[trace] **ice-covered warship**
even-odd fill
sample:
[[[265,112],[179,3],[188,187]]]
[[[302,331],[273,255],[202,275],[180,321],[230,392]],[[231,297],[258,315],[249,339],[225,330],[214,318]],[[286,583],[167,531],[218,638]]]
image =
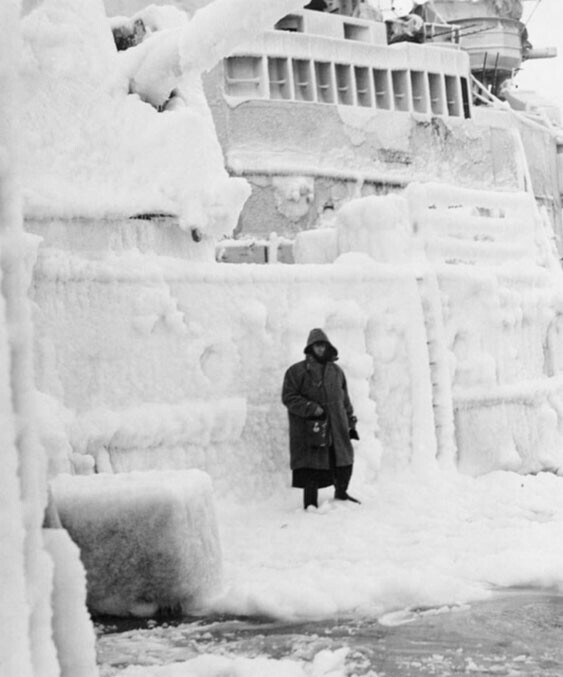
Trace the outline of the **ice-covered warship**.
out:
[[[359,420],[358,481],[372,482],[380,472],[443,466],[476,475],[501,468],[520,472],[559,471],[563,466],[563,284],[561,276],[561,130],[551,112],[510,87],[510,77],[524,59],[543,55],[530,45],[519,16],[502,13],[502,1],[420,3],[416,12],[386,20],[362,16],[363,4],[343,0],[322,11],[312,8],[291,12],[259,37],[240,45],[205,76],[205,90],[230,176],[246,178],[252,189],[233,236],[218,241],[170,214],[128,210],[103,219],[28,214],[26,230],[42,237],[32,283],[37,384],[52,415],[41,433],[50,455],[55,498],[66,525],[80,531],[79,497],[90,500],[88,533],[92,533],[97,495],[124,514],[120,501],[138,479],[150,513],[151,481],[131,471],[194,469],[210,474],[218,491],[233,492],[241,499],[261,497],[287,486],[286,419],[279,397],[284,368],[302,354],[304,337],[312,326],[323,326],[339,346]],[[173,592],[116,585],[90,592],[90,603],[97,611],[148,613],[177,603],[187,608],[207,579],[202,573],[192,587],[179,580]],[[61,473],[115,475],[114,482],[69,484]],[[187,97],[181,82],[159,106],[169,116]],[[135,20],[119,34],[132,51],[143,36]],[[136,78],[134,93],[153,103]],[[173,498],[181,503],[183,488]]]
[[[351,198],[397,192],[413,181],[435,181],[475,189],[502,191],[530,191],[550,216],[561,251],[561,137],[554,108],[529,92],[521,92],[511,85],[524,60],[554,56],[553,48],[533,48],[521,19],[522,4],[487,0],[475,2],[436,0],[431,3],[410,3],[411,13],[378,12],[360,1],[327,2],[323,11],[305,10],[288,15],[260,37],[241,46],[206,77],[206,91],[230,173],[248,179],[253,190],[241,216],[236,234],[263,237],[221,252],[224,260],[266,260],[273,250],[262,240],[272,233],[293,238],[298,232],[313,227]],[[279,242],[280,260],[291,260],[291,248]]]

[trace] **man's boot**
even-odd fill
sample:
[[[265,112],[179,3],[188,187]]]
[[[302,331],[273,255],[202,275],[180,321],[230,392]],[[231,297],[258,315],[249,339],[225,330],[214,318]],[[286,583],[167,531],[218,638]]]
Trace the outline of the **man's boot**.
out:
[[[305,510],[310,506],[318,507],[318,489],[316,485],[309,485],[304,488],[304,492],[303,496],[304,500],[304,508]]]
[[[349,495],[346,490],[344,490],[341,488],[336,488],[334,498],[337,500],[347,500],[361,505],[361,501]]]
[[[334,490],[334,498],[338,501],[352,501],[352,503],[362,503],[358,499],[351,496],[344,488],[337,485]]]
[[[346,500],[360,504],[360,501],[350,496],[347,492],[348,485],[352,474],[352,466],[345,466],[335,468],[335,491],[334,498],[337,500]]]

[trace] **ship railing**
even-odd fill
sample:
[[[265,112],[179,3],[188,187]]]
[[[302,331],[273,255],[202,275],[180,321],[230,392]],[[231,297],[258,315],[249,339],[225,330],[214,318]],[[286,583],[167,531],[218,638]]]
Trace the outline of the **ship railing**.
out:
[[[460,40],[460,27],[455,24],[424,22],[423,32],[424,42],[438,44],[445,43],[448,45],[452,45],[459,46]]]
[[[241,239],[235,239],[225,238],[217,243],[215,254],[217,263],[239,263],[272,264],[283,263],[290,264],[294,263],[294,256],[293,252],[294,240],[286,237],[280,237],[274,231],[266,237],[248,237]]]
[[[549,117],[544,111],[539,111],[523,110],[525,111],[514,111],[519,115],[543,127],[551,130],[559,135],[563,135],[563,131],[561,127],[552,120]]]
[[[475,76],[471,75],[471,79],[473,87],[473,96],[480,104],[501,108],[506,108],[507,104],[497,97],[479,80]]]
[[[508,110],[519,118],[551,130],[553,132],[563,137],[563,129],[557,124],[543,111],[525,110],[516,110],[511,107],[509,103],[498,98],[480,81],[475,76],[471,76],[473,88],[473,97],[478,100],[481,104],[497,108]]]

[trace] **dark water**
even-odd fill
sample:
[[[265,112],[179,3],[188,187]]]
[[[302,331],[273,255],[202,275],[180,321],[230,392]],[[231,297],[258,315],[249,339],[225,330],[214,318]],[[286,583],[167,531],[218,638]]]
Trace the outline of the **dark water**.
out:
[[[111,667],[159,662],[165,663],[190,659],[201,653],[225,654],[252,657],[263,655],[278,659],[283,658],[310,660],[322,649],[350,648],[346,663],[348,673],[373,677],[409,677],[419,675],[481,675],[563,677],[563,595],[521,590],[510,592],[476,604],[446,609],[416,609],[389,615],[380,622],[372,619],[338,619],[321,623],[287,624],[262,620],[221,619],[161,624],[142,632],[122,632],[129,629],[121,624],[106,626],[99,640],[99,662],[106,666],[103,675],[111,675]]]

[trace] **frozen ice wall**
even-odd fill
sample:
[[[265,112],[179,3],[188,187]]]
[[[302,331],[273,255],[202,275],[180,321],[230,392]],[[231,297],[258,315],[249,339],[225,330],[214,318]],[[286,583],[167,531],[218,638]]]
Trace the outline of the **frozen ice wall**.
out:
[[[56,675],[57,667],[55,649],[49,633],[50,597],[52,566],[42,547],[41,538],[42,513],[46,495],[44,457],[35,437],[31,423],[31,328],[25,296],[27,278],[25,264],[27,243],[24,237],[16,171],[16,147],[14,139],[18,92],[13,66],[19,44],[17,4],[12,2],[0,6],[0,21],[6,33],[0,45],[0,85],[3,95],[0,105],[0,263],[1,282],[0,305],[0,372],[2,376],[0,395],[0,433],[3,463],[0,493],[0,575],[2,598],[0,613],[0,669],[3,674],[28,676],[34,674]]]
[[[444,334],[444,353],[436,358],[448,364],[455,420],[458,466],[464,472],[479,474],[500,468],[524,472],[559,471],[563,465],[563,422],[561,404],[563,384],[559,367],[561,348],[553,337],[560,323],[563,280],[550,225],[529,194],[498,194],[479,191],[447,190],[439,186],[427,185],[424,189],[414,186],[407,190],[413,221],[419,234],[424,238],[427,256],[433,264],[438,287]]]
[[[279,396],[284,370],[301,357],[306,336],[313,326],[324,327],[339,349],[359,421],[358,461],[364,481],[371,481],[379,471],[441,464],[477,474],[500,468],[522,471],[557,470],[561,464],[561,352],[559,346],[562,281],[543,221],[530,196],[412,185],[403,196],[359,199],[341,210],[337,227],[310,232],[311,240],[332,243],[321,251],[341,253],[335,263],[267,266],[191,264],[181,259],[124,254],[97,261],[44,250],[35,269],[38,385],[59,413],[60,426],[44,430],[45,439],[64,440],[69,468],[116,472],[150,468],[195,467],[208,471],[222,490],[242,496],[266,494],[287,483],[287,421]]]
[[[484,192],[434,184],[410,185],[402,196],[364,198],[342,208],[338,215],[337,227],[300,234],[298,252],[304,261],[317,241],[326,243],[316,249],[325,253],[325,263],[344,252],[367,252],[374,260],[403,266],[409,259],[417,264],[412,273],[418,279],[425,320],[433,388],[433,402],[439,447],[452,448],[452,411],[454,415],[458,468],[475,475],[499,468],[528,472],[546,469],[558,471],[562,467],[561,368],[561,348],[558,340],[561,315],[562,276],[553,240],[553,230],[529,194]]]
[[[2,379],[0,395],[0,435],[2,442],[4,470],[1,477],[0,529],[0,542],[3,552],[11,553],[9,557],[2,557],[0,563],[3,598],[0,613],[0,626],[2,633],[0,644],[0,665],[11,674],[32,675],[32,650],[29,630],[31,618],[31,610],[28,604],[26,566],[24,509],[19,478],[17,472],[20,452],[16,443],[16,417],[12,397],[13,390],[17,385],[10,377],[12,361],[8,331],[8,309],[6,269],[9,263],[17,261],[15,254],[9,256],[5,246],[15,232],[21,234],[21,214],[16,193],[16,184],[11,165],[14,159],[14,149],[11,141],[13,130],[14,113],[10,104],[15,91],[15,80],[10,71],[11,57],[17,46],[17,9],[15,5],[0,7],[1,23],[7,27],[7,37],[0,46],[0,85],[7,96],[2,99],[0,111],[0,149],[4,160],[0,168],[0,220],[2,287],[0,298],[0,356]],[[16,294],[15,303],[22,299],[23,293],[23,288]],[[41,503],[37,501],[35,512],[39,511]],[[36,538],[39,530],[35,527]]]
[[[30,280],[36,243],[23,232],[18,165],[17,120],[20,112],[21,94],[17,78],[17,57],[20,46],[18,2],[7,2],[0,5],[0,22],[5,33],[0,45],[0,88],[3,94],[0,104],[0,316],[0,444],[2,451],[3,467],[0,485],[0,584],[2,602],[0,612],[0,674],[8,676],[71,677],[62,666],[68,657],[65,647],[52,636],[55,619],[53,577],[56,566],[44,547],[43,514],[47,499],[46,456],[38,440],[34,422],[35,418],[30,310],[26,295]],[[72,670],[73,677],[94,677],[97,673],[93,648],[94,636],[84,605],[85,593],[83,580],[78,576],[78,591],[59,599],[58,609],[65,616],[75,604],[81,608],[77,616],[84,623],[80,632],[72,634],[74,651],[80,651],[84,659],[80,668]],[[84,573],[75,551],[68,560],[69,569]],[[60,552],[56,545],[53,552]]]
[[[314,326],[323,326],[339,349],[359,421],[361,441],[359,451],[367,476],[373,478],[380,464],[399,469],[414,460],[424,464],[436,457],[425,330],[416,282],[408,272],[377,268],[368,257],[351,255],[336,266],[284,266],[188,265],[184,260],[159,257],[150,262],[137,254],[99,262],[67,257],[63,260],[42,255],[38,263],[34,296],[38,344],[36,364],[39,388],[61,407],[60,426],[43,431],[46,436],[63,436],[78,461],[104,471],[196,466],[210,473],[220,488],[241,495],[264,494],[287,483],[287,416],[280,400],[283,374],[291,362],[301,359],[308,331]]]

